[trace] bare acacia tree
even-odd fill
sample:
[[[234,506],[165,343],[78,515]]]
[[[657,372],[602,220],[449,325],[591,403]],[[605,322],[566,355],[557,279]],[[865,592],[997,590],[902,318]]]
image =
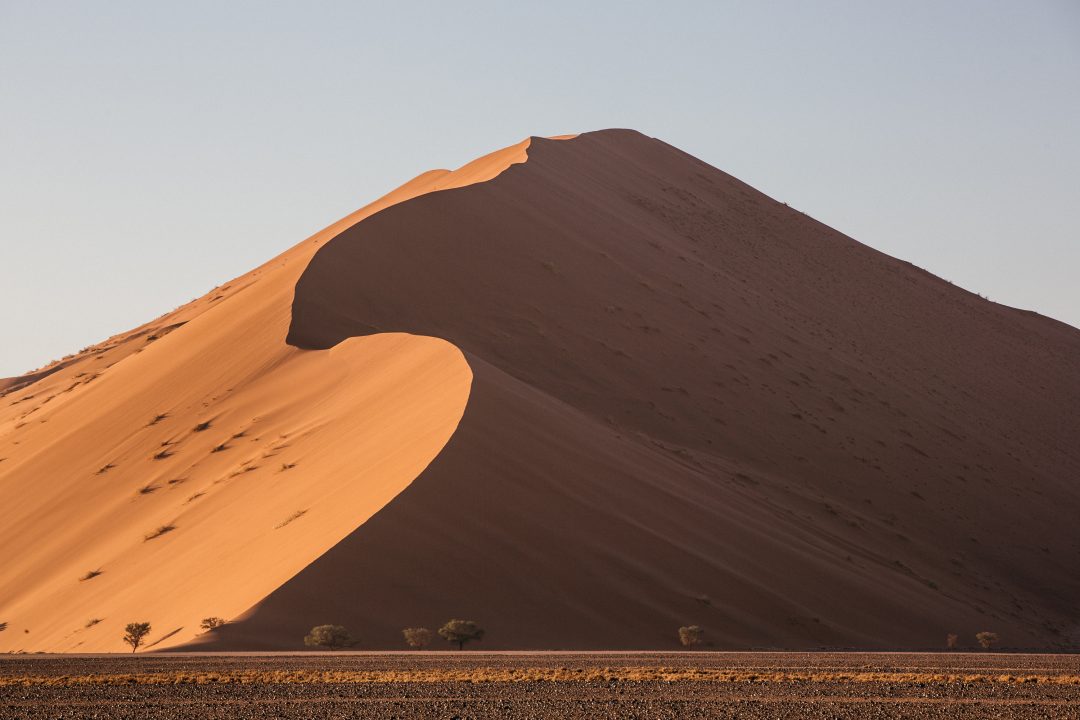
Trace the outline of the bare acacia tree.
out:
[[[471,620],[452,619],[446,623],[443,627],[438,630],[438,634],[452,644],[457,644],[459,650],[462,650],[465,643],[469,641],[482,639],[484,635],[485,631],[477,625],[477,623]]]
[[[136,652],[137,648],[142,645],[144,640],[151,630],[151,625],[147,622],[140,622],[138,623],[129,623],[125,628],[125,634],[123,637],[123,641],[132,647],[132,653]]]

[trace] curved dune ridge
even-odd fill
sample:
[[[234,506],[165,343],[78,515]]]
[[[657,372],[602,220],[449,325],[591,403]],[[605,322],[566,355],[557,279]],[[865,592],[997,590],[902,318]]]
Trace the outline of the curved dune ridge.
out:
[[[0,505],[2,509],[0,583],[0,650],[121,651],[121,628],[130,621],[151,620],[153,648],[170,647],[196,638],[202,617],[238,617],[369,518],[413,480],[436,455],[456,428],[468,398],[472,374],[460,351],[443,340],[402,334],[350,339],[325,352],[302,352],[284,343],[296,279],[320,244],[377,211],[422,194],[485,181],[526,158],[529,139],[474,161],[456,171],[430,170],[253,271],[149,324],[38,371],[0,383]]]
[[[611,130],[553,139],[532,138],[454,170],[428,172],[248,274],[148,325],[0,388],[0,502],[6,513],[0,539],[11,560],[0,568],[0,649],[117,650],[123,623],[150,619],[156,646],[227,650],[295,648],[313,624],[345,623],[368,648],[401,648],[400,628],[471,616],[485,625],[490,648],[671,648],[679,625],[700,624],[717,647],[936,647],[948,632],[997,631],[1008,645],[1051,648],[1080,643],[1074,600],[1080,593],[1080,536],[1072,530],[1080,507],[1080,332],[1066,325],[990,302],[844,236],[673,147],[631,131]],[[236,622],[197,638],[197,620],[211,614]]]

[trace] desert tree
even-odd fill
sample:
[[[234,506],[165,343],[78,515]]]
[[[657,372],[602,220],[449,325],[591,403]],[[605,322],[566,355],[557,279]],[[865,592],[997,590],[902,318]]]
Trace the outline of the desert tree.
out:
[[[304,639],[304,644],[309,647],[324,647],[330,650],[336,650],[351,646],[356,642],[350,635],[345,627],[338,625],[323,625],[314,627]]]
[[[486,632],[475,621],[469,620],[451,619],[438,630],[438,634],[452,644],[457,644],[458,650],[462,650],[466,642],[474,640],[481,640]]]
[[[990,650],[999,641],[999,637],[997,633],[987,631],[983,631],[976,634],[976,639],[981,647],[986,650]]]
[[[693,648],[704,643],[704,639],[705,635],[704,631],[701,627],[694,625],[689,626],[683,626],[678,629],[678,635],[680,643],[685,647],[689,648]]]
[[[432,634],[429,629],[422,627],[403,628],[403,634],[405,641],[409,647],[417,650],[422,649],[430,643]]]
[[[200,626],[204,632],[208,632],[218,628],[226,624],[225,618],[213,617],[206,617],[201,621]]]
[[[136,652],[137,648],[142,645],[144,640],[151,630],[151,625],[147,622],[134,622],[126,625],[123,641],[132,647],[132,653]]]
[[[954,633],[949,633],[946,638],[946,644],[948,649],[953,650],[957,648],[959,639],[958,635]]]

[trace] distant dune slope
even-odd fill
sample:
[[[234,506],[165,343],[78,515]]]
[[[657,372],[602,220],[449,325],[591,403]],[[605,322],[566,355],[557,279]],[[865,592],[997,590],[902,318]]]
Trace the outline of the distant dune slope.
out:
[[[858,243],[670,146],[631,131],[611,130],[559,141],[534,138],[451,173],[431,172],[223,289],[29,384],[10,383],[0,423],[0,498],[14,522],[0,527],[0,544],[20,560],[0,570],[0,649],[115,649],[120,620],[150,619],[163,631],[184,627],[158,647],[191,641],[196,618],[216,613],[237,621],[185,647],[200,649],[295,648],[312,624],[345,623],[368,648],[401,647],[400,628],[471,616],[487,627],[489,648],[669,648],[680,624],[701,624],[718,647],[939,647],[947,632],[997,631],[1007,645],[1054,647],[1080,642],[1074,599],[1080,596],[1080,330],[996,304]],[[205,518],[180,515],[192,478],[207,487]],[[123,589],[106,622],[80,631],[78,621]],[[247,573],[239,590],[232,569],[205,570],[221,550]],[[144,544],[140,533],[175,518],[177,529]],[[245,431],[234,451],[209,452],[235,428]],[[116,363],[88,388],[82,375],[95,363]],[[102,575],[79,583],[95,554],[105,557]],[[193,590],[204,579],[229,605],[208,608],[212,595]],[[246,474],[247,447],[271,454]],[[175,454],[153,461],[159,442],[175,440]],[[127,616],[167,591],[144,619]],[[194,435],[193,423],[212,417],[212,429]],[[281,539],[294,530],[305,539],[296,546]],[[310,494],[286,494],[291,480]],[[136,495],[146,480],[162,489]],[[174,490],[165,477],[188,477]]]

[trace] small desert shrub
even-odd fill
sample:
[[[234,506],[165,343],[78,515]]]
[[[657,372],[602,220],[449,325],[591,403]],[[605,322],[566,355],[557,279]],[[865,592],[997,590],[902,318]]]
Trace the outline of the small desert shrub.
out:
[[[129,623],[125,628],[125,633],[123,637],[123,641],[132,647],[133,654],[142,643],[151,630],[151,625],[147,622],[141,622],[139,623]]]
[[[204,631],[208,632],[216,629],[226,624],[226,620],[224,618],[216,617],[208,617],[201,620],[200,626]]]
[[[704,643],[705,632],[701,627],[694,625],[689,626],[683,626],[678,629],[678,635],[680,643],[685,647],[692,648]]]
[[[229,448],[226,441],[215,446],[211,449],[211,453],[216,453],[221,452]]]
[[[169,524],[160,526],[158,528],[144,536],[144,542],[157,538],[176,529],[176,525]]]
[[[324,647],[330,650],[337,650],[356,644],[345,627],[337,625],[322,625],[314,627],[304,639],[304,644],[309,647]]]
[[[167,413],[163,413],[161,414],[157,414],[148,425],[151,426],[155,425],[168,417]]]
[[[983,631],[976,634],[976,639],[982,648],[988,650],[998,643],[999,637],[997,633],[987,631]]]
[[[947,635],[946,642],[947,648],[951,650],[956,648],[958,645],[959,637],[956,633],[951,633]]]
[[[197,433],[205,431],[211,427],[211,421],[204,421],[196,425],[192,430]]]
[[[480,641],[486,632],[476,622],[469,620],[451,619],[438,630],[438,634],[452,644],[457,644],[459,650],[462,650],[465,643],[474,640]]]
[[[159,488],[156,486],[151,484],[147,484],[137,490],[137,494],[142,495],[146,495],[151,494]]]
[[[84,627],[85,628],[90,628],[101,622],[101,618],[93,618],[88,620]]]
[[[9,623],[5,622],[0,622],[0,632],[2,632],[6,630]]]
[[[174,454],[167,448],[154,454],[153,457],[154,460],[162,460],[172,456]]]
[[[407,628],[402,631],[405,640],[408,646],[414,649],[422,649],[427,646],[430,642],[432,634],[429,629],[421,627],[416,627],[412,628]]]
[[[102,574],[104,572],[100,569],[96,569],[88,571],[82,576],[79,579],[80,582],[86,581],[94,578]]]

